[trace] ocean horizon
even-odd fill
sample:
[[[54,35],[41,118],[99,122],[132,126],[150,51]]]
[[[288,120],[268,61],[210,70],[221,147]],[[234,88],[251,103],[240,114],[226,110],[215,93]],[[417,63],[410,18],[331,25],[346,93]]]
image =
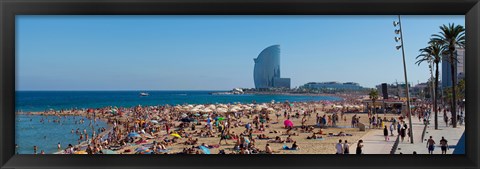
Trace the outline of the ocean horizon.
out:
[[[225,90],[144,90],[116,91],[110,91],[16,91],[16,111],[27,112],[52,110],[98,108],[111,106],[122,107],[131,107],[139,105],[146,106],[171,105],[196,104],[213,104],[244,103],[267,103],[273,100],[276,102],[283,102],[288,101],[292,102],[315,101],[327,100],[332,101],[341,100],[341,98],[330,96],[284,95],[286,94],[253,94],[231,95],[212,95],[211,92],[225,92]],[[140,92],[147,92],[150,96],[139,96]]]

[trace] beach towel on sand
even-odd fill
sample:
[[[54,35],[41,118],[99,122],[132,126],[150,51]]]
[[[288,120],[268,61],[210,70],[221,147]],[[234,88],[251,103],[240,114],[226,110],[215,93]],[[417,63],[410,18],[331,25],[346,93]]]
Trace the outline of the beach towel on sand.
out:
[[[288,146],[284,145],[283,144],[282,150],[299,150],[297,149],[290,149]]]

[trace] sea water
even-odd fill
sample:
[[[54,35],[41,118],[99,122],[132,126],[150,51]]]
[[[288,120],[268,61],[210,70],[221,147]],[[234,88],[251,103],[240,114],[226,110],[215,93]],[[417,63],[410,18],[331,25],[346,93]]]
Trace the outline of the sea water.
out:
[[[37,153],[40,154],[41,150],[44,150],[46,154],[51,154],[58,151],[57,144],[60,143],[63,150],[69,145],[67,144],[77,145],[79,137],[75,132],[78,128],[81,133],[86,128],[90,140],[93,132],[91,127],[89,126],[90,122],[86,117],[76,116],[65,116],[61,117],[51,116],[29,115],[16,115],[15,134],[15,143],[19,146],[16,149],[16,153],[21,154],[34,154],[33,146],[37,146]],[[98,133],[98,129],[103,127],[108,129],[107,123],[101,120],[97,120],[92,123],[97,135]],[[83,124],[78,123],[79,119],[85,119]],[[60,123],[53,122],[54,119],[60,119]],[[74,133],[70,133],[73,128]],[[41,121],[43,117],[43,123]],[[74,122],[77,121],[77,124]]]

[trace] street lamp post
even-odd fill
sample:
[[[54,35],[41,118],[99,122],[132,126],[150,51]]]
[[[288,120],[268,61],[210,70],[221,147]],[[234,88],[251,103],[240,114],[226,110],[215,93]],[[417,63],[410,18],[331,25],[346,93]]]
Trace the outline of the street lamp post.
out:
[[[432,109],[433,111],[429,114],[429,118],[432,113],[435,113],[434,117],[435,123],[434,125],[436,130],[438,129],[438,116],[436,112],[436,106],[435,108],[436,102],[435,83],[433,74],[434,64],[433,57],[432,59],[429,66],[430,68],[431,78],[432,92],[431,96],[432,100]]]
[[[398,22],[395,22],[394,20],[394,27],[399,26],[399,29],[394,31],[396,34],[400,34],[400,37],[395,37],[395,40],[398,42],[399,39],[401,41],[401,45],[396,47],[397,50],[402,49],[403,62],[404,72],[405,82],[407,102],[407,110],[409,121],[410,140],[410,141],[413,145],[413,136],[412,123],[410,102],[409,91],[407,76],[405,57],[404,46],[403,39],[403,35],[401,19],[400,15],[398,15]]]

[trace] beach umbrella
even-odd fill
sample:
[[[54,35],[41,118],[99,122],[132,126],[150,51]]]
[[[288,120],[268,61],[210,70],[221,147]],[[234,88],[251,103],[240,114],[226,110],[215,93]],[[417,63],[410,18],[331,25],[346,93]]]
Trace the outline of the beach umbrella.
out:
[[[181,115],[182,118],[184,118],[188,117],[188,115],[184,113],[184,114]]]
[[[293,127],[294,123],[293,125],[293,122],[288,119],[284,121],[284,125],[287,127]]]
[[[156,120],[152,120],[149,122],[156,124],[160,123]]]
[[[194,116],[201,116],[199,115],[201,114],[198,113],[194,114]]]
[[[201,115],[204,117],[208,117],[210,115],[206,114]]]
[[[179,134],[175,133],[171,134],[170,135],[178,138],[182,138]]]
[[[119,154],[116,152],[108,149],[105,149],[101,150],[103,154]]]
[[[210,150],[206,147],[204,146],[199,146],[200,149],[206,154],[211,154]]]
[[[129,132],[128,137],[141,137],[140,134],[139,134],[135,132],[131,132],[133,133],[130,133]]]
[[[204,112],[212,112],[212,110],[208,108],[207,108],[202,111]]]
[[[229,111],[225,108],[217,108],[217,112],[221,113],[225,113]]]

